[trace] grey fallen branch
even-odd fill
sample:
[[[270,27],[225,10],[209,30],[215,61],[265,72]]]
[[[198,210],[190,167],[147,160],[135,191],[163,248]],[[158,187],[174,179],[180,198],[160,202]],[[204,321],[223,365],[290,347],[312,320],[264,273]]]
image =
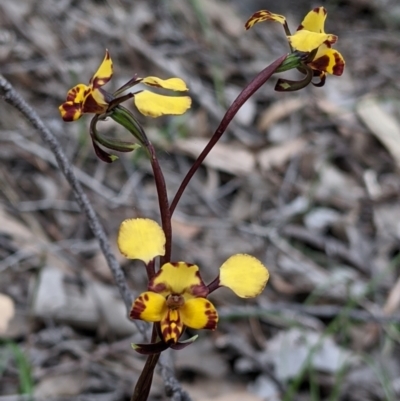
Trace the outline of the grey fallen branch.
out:
[[[162,353],[159,360],[158,365],[158,372],[161,376],[164,382],[166,394],[171,397],[171,401],[191,401],[191,399],[187,392],[183,390],[178,380],[176,379],[174,371],[172,367],[173,363],[171,359],[171,350],[167,350]]]

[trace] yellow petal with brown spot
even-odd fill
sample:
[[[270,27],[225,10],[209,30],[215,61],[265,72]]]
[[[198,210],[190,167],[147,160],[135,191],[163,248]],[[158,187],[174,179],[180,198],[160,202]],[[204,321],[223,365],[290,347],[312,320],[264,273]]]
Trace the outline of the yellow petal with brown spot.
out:
[[[183,96],[177,97],[167,96],[156,94],[149,91],[144,91],[134,95],[134,100],[135,104],[138,109],[143,115],[153,117],[159,117],[163,115],[180,115],[186,112],[190,108],[191,104],[191,98],[187,96]]]
[[[82,116],[83,112],[83,103],[87,94],[90,90],[90,88],[83,84],[78,84],[69,90],[67,94],[67,101],[58,107],[63,120],[69,122],[78,120]]]
[[[78,120],[82,115],[83,114],[82,109],[82,105],[80,104],[75,103],[71,101],[67,101],[69,102],[65,102],[59,106],[59,111],[64,121],[69,122]]]
[[[143,293],[133,302],[130,314],[131,319],[138,319],[150,322],[158,322],[162,320],[167,311],[166,299],[162,295],[152,292],[148,291]]]
[[[157,77],[151,76],[142,79],[142,83],[150,86],[178,91],[188,91],[188,89],[186,84],[182,79],[178,78],[172,78],[164,80]]]
[[[327,15],[327,10],[323,7],[316,7],[308,13],[297,30],[305,29],[312,32],[321,33],[325,33],[324,29],[324,25]]]
[[[106,49],[106,53],[104,58],[100,66],[96,72],[93,76],[90,81],[90,86],[91,84],[94,88],[98,88],[104,85],[112,78],[113,72],[113,65],[112,60],[108,51]]]
[[[89,89],[83,103],[82,109],[84,113],[91,113],[98,114],[105,113],[107,110],[109,105],[105,97],[105,95],[101,89],[95,89]]]
[[[169,294],[180,294],[187,300],[196,297],[204,297],[208,295],[208,290],[200,277],[198,265],[190,264],[183,262],[176,262],[174,263],[168,263],[164,264],[156,275],[152,279],[149,284],[148,289],[166,296]]]
[[[90,89],[87,85],[83,84],[78,84],[69,90],[67,94],[67,101],[71,101],[75,103],[81,103],[83,102],[85,97]]]
[[[150,219],[140,218],[135,219],[128,219],[122,222],[119,230],[117,242],[120,252],[129,259],[138,259],[148,263],[157,256],[163,256],[165,253],[165,235],[158,223]]]
[[[341,53],[323,44],[318,49],[316,56],[312,62],[308,63],[313,69],[331,74],[338,76],[342,75],[343,71],[344,71],[345,61]]]
[[[195,329],[209,329],[213,330],[217,327],[218,317],[217,311],[212,303],[208,300],[204,298],[192,298],[184,303],[184,305],[179,309],[182,321],[185,326]]]
[[[254,297],[260,294],[264,289],[269,277],[268,269],[257,259],[255,257],[245,254],[237,254],[230,257],[220,268],[220,285],[225,286],[229,288],[236,293],[239,297],[246,298]]]
[[[270,11],[266,10],[260,10],[255,13],[249,18],[245,24],[246,31],[252,27],[256,24],[260,22],[267,21],[275,21],[284,24],[286,20],[287,19],[283,16],[278,14],[271,13]]]

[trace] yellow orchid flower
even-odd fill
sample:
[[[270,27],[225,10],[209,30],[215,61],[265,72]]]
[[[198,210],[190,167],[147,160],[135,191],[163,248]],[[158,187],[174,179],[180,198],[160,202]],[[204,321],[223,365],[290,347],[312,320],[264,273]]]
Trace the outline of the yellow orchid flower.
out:
[[[177,97],[161,95],[145,90],[123,96],[119,98],[115,97],[118,93],[140,83],[150,86],[179,92],[188,90],[184,81],[179,78],[172,78],[165,80],[156,77],[134,78],[113,94],[106,92],[102,87],[112,78],[113,72],[113,63],[107,49],[104,59],[100,66],[89,82],[89,85],[79,84],[68,91],[66,102],[60,105],[59,110],[64,121],[74,121],[78,119],[85,113],[102,114],[107,112],[112,101],[113,105],[119,104],[119,99],[123,101],[132,97],[137,108],[143,115],[154,117],[158,117],[165,114],[172,115],[179,115],[184,113],[191,105],[191,99],[187,96],[181,96]]]
[[[337,40],[337,35],[324,33],[324,24],[328,13],[324,7],[316,7],[308,13],[293,35],[290,34],[285,17],[281,15],[272,13],[266,10],[262,10],[255,13],[249,18],[245,25],[245,29],[249,29],[259,22],[268,21],[275,21],[280,23],[284,26],[291,49],[296,51],[310,53],[310,57],[304,63],[314,71],[314,76],[320,76],[321,82],[316,86],[322,86],[328,73],[338,76],[342,75],[344,69],[345,63],[343,56],[338,51],[330,48]]]
[[[89,85],[79,84],[69,90],[67,94],[67,101],[58,107],[64,121],[74,121],[80,118],[83,113],[89,113],[100,114],[107,111],[108,105],[112,98],[108,93],[104,91],[101,87],[107,83],[111,78],[113,74],[113,64],[107,49],[106,54],[102,63],[96,72],[90,80]]]
[[[205,285],[201,277],[198,266],[181,261],[174,263],[165,263],[155,275],[151,277],[148,286],[148,290],[139,295],[133,302],[130,314],[130,318],[160,323],[160,336],[165,344],[174,348],[185,328],[215,330],[218,320],[218,314],[216,308],[207,298],[209,293],[222,286],[228,287],[240,297],[245,298],[255,297],[261,293],[267,283],[269,276],[268,269],[258,260],[252,256],[245,254],[237,254],[230,257],[220,268],[219,276],[209,285]],[[118,236],[118,246],[122,254],[128,258],[142,260],[146,264],[150,264],[155,257],[164,255],[165,236],[163,230],[154,220],[138,218],[122,221]]]
[[[140,295],[133,303],[130,315],[131,319],[138,319],[150,322],[160,322],[162,337],[166,343],[176,343],[181,335],[185,326],[195,329],[209,329],[214,330],[217,324],[218,318],[217,312],[212,303],[205,298],[208,294],[208,289],[203,282],[199,274],[199,268],[195,265],[191,265],[184,262],[179,262],[175,263],[167,263],[162,266],[160,270],[149,283],[148,290]]]

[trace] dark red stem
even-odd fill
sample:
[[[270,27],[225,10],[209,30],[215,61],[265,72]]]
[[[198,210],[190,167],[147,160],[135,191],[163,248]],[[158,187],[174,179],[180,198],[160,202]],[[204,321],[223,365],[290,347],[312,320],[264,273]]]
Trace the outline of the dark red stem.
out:
[[[168,199],[167,190],[164,177],[157,158],[155,150],[152,144],[149,142],[145,145],[150,154],[150,160],[154,175],[158,198],[161,218],[163,231],[164,231],[166,238],[165,255],[160,258],[161,267],[165,263],[170,261],[171,255],[172,226],[171,223],[171,214]]]
[[[268,80],[282,63],[286,59],[287,55],[283,55],[263,70],[247,85],[233,102],[225,114],[217,129],[208,143],[196,160],[186,175],[179,188],[170,206],[170,215],[172,215],[183,193],[191,179],[206,157],[221,137],[226,130],[229,124],[239,110],[248,99]]]
[[[150,355],[147,359],[144,367],[137,382],[133,393],[130,401],[146,401],[148,398],[156,365],[160,356],[159,352],[158,354]],[[151,342],[154,343],[157,337],[157,331],[155,325],[153,325],[153,328]]]
[[[214,291],[220,287],[220,281],[219,274],[208,286],[207,284],[208,291],[209,289],[209,294],[210,294]]]

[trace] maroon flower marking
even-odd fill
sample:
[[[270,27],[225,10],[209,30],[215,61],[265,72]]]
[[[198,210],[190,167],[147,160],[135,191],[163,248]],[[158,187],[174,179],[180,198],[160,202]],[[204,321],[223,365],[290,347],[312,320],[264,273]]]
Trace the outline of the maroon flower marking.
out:
[[[342,74],[344,70],[344,63],[340,56],[336,53],[334,54],[335,60],[335,64],[333,68],[333,74],[337,76],[343,75]]]
[[[215,330],[216,326],[217,326],[218,316],[216,312],[216,311],[211,309],[211,303],[207,302],[205,305],[205,306],[207,310],[205,312],[206,315],[208,320],[206,325],[204,328],[206,329]]]
[[[159,283],[155,285],[154,284],[154,280],[149,281],[148,290],[157,293],[161,293],[167,289],[166,285],[163,283]]]
[[[147,294],[141,294],[132,305],[132,308],[130,314],[130,318],[135,319],[139,319],[142,312],[145,310],[146,306],[145,301],[146,303],[149,299],[149,298]]]

